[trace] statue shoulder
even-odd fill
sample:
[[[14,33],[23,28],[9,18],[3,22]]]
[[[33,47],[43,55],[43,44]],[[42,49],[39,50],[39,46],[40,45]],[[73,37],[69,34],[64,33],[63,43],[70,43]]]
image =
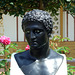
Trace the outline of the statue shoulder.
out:
[[[54,62],[55,65],[58,65],[56,66],[57,70],[61,67],[61,66],[65,58],[65,56],[61,54],[59,54],[51,49],[50,52],[50,54],[49,59],[53,59],[49,61]],[[56,63],[57,64],[55,64],[55,63]]]
[[[28,65],[32,63],[36,60],[35,58],[31,56],[29,50],[19,53],[15,54],[14,56],[17,63],[20,68],[24,65]]]
[[[25,52],[18,53],[14,55],[15,59],[23,59],[28,58],[29,52],[30,51],[23,51]]]
[[[63,61],[64,57],[64,56],[60,54],[59,54],[53,50],[51,49],[50,48],[50,53],[49,58],[52,59],[62,59]]]
[[[25,60],[29,59],[29,51],[23,51],[25,52],[18,53],[14,55],[16,61],[19,67],[21,67],[24,63]]]
[[[59,54],[51,49],[50,52],[50,54],[49,59],[53,59],[56,63],[57,62],[58,65],[60,66],[63,62],[65,58],[64,59],[64,55],[60,54]]]

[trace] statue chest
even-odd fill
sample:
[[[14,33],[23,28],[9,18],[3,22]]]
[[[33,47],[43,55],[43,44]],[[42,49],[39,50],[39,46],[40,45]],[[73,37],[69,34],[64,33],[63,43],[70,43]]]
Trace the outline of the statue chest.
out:
[[[60,65],[61,64],[57,64],[57,60],[51,59],[49,60],[37,60],[34,62],[28,65],[23,65],[21,68],[24,74],[27,75],[55,75]]]

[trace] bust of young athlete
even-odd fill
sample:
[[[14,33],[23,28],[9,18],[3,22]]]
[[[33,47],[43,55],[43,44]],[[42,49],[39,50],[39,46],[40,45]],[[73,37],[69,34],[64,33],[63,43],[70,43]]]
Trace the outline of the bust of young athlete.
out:
[[[48,12],[41,10],[35,9],[29,12],[25,15],[24,16],[23,20],[22,21],[22,28],[25,34],[25,36],[30,47],[30,50],[28,50],[24,52],[15,54],[14,56],[17,63],[19,67],[22,71],[24,74],[25,75],[57,75],[55,74],[59,75],[57,73],[61,67],[61,64],[62,66],[64,60],[64,56],[61,55],[55,52],[51,49],[49,47],[49,38],[52,32],[53,25],[52,24],[52,20]]]

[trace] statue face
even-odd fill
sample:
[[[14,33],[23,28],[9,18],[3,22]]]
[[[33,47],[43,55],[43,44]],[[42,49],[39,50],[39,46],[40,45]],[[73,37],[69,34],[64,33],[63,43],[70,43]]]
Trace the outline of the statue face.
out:
[[[31,48],[40,48],[41,47],[48,42],[48,36],[47,32],[45,28],[41,23],[37,22],[30,22],[26,24],[25,27],[25,36],[27,40],[27,41]]]

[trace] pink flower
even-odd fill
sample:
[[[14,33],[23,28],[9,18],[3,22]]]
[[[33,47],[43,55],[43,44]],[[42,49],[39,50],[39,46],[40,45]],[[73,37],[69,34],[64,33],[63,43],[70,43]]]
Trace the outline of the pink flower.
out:
[[[0,41],[0,43],[3,43],[5,45],[9,45],[11,43],[10,38],[5,36],[1,36]]]
[[[2,41],[0,37],[0,39],[0,44]]]
[[[30,48],[28,44],[26,48],[25,46],[25,50],[29,50]]]

